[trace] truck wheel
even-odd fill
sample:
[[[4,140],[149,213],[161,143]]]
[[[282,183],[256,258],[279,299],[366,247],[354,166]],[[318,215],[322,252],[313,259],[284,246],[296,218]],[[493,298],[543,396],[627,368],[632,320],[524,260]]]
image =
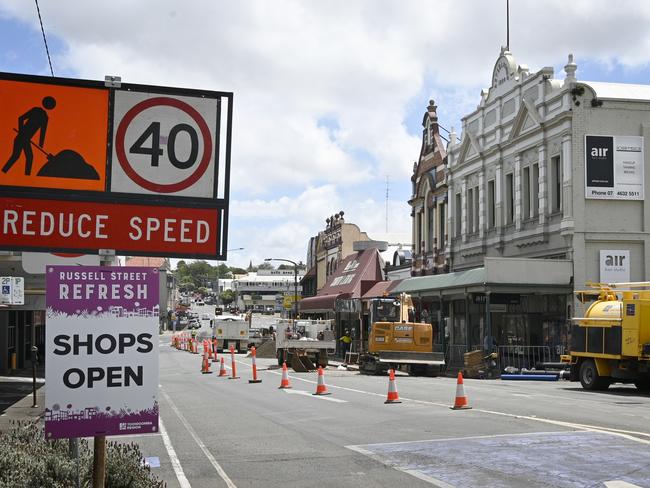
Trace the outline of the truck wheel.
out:
[[[579,376],[582,387],[587,390],[604,390],[608,388],[610,384],[610,379],[607,377],[603,377],[599,376],[595,363],[592,359],[586,359],[581,363]]]

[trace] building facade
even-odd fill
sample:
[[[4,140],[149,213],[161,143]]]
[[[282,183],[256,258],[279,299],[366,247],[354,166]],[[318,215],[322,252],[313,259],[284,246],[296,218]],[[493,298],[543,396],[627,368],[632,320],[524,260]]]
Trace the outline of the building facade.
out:
[[[458,139],[452,130],[447,150],[448,211],[446,216],[448,233],[444,251],[450,270],[449,275],[428,276],[424,256],[414,268],[415,278],[403,281],[394,291],[412,292],[421,310],[427,308],[437,327],[436,344],[458,353],[496,342],[505,353],[539,347],[555,358],[569,345],[570,317],[582,313],[572,294],[577,289],[584,289],[589,281],[644,281],[650,276],[649,247],[650,212],[645,197],[650,101],[650,86],[581,81],[576,77],[578,67],[571,54],[559,80],[550,66],[533,73],[526,66],[517,64],[512,54],[503,48],[494,66],[490,87],[482,91],[478,108],[462,119],[462,136]],[[416,184],[419,171],[416,167],[413,206],[413,224],[417,255],[427,251],[426,191]]]
[[[301,280],[304,274],[304,270],[298,270],[297,278],[294,274],[294,270],[277,270],[271,269],[248,273],[247,275],[239,276],[232,280],[232,288],[236,296],[235,305],[241,310],[260,312],[278,312],[291,307],[292,300],[289,299],[294,296],[294,283],[297,289],[297,297],[302,295]],[[290,304],[286,307],[287,299]]]
[[[344,212],[341,211],[326,219],[325,229],[309,240],[306,263],[307,271],[302,283],[305,293],[305,297],[316,295],[325,285],[329,276],[335,272],[341,261],[355,252],[353,248],[355,242],[371,240],[366,233],[361,231],[357,224],[346,223],[344,219]]]
[[[420,276],[448,272],[449,264],[446,253],[448,233],[446,211],[448,207],[446,157],[445,145],[439,131],[437,108],[433,100],[430,100],[422,122],[423,129],[421,150],[418,162],[414,164],[412,180],[412,196],[408,203],[411,207],[413,252],[411,275]]]

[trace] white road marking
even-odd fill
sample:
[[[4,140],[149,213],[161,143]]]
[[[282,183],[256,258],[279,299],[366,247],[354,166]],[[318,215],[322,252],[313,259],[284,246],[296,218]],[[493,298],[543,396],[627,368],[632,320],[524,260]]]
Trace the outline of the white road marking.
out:
[[[322,400],[339,403],[347,403],[347,401],[345,400],[329,397],[331,396],[314,395],[311,393],[302,390],[284,389],[284,392],[288,394],[297,394],[319,399]]]
[[[173,469],[181,488],[192,488],[184,473],[180,462],[165,428],[162,420],[159,416],[159,431],[162,436],[164,445],[170,458]]]
[[[560,421],[533,416],[528,416],[488,410],[474,408],[474,409],[465,411],[469,416],[473,412],[477,412],[539,422],[552,424],[578,430],[591,431],[605,433],[609,433],[641,443],[650,445],[650,440],[640,439],[634,436],[650,437],[650,433],[646,432],[633,431],[597,426]],[[439,406],[445,408],[450,408],[449,404],[407,398],[400,395],[400,400],[420,404]],[[384,397],[385,395],[367,391],[328,384],[328,388],[333,388],[374,396]],[[318,382],[298,377],[289,374],[289,378],[299,381],[315,384]],[[266,372],[279,375],[282,372],[270,371]]]
[[[162,389],[161,392],[180,420],[207,458],[213,466],[219,475],[229,488],[236,488],[236,486],[228,476],[214,457],[189,423],[185,418],[166,392]]]
[[[640,486],[623,481],[618,480],[614,480],[612,481],[604,482],[606,488],[642,488]]]

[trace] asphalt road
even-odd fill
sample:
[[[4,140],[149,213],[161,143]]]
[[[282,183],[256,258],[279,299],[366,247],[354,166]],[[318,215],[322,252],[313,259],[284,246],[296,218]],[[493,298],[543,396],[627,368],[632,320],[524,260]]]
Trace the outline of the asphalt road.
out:
[[[650,487],[650,396],[640,394],[632,387],[617,384],[607,392],[593,393],[583,391],[576,382],[509,382],[497,380],[465,380],[465,391],[472,410],[451,410],[456,390],[456,379],[397,376],[396,385],[402,404],[384,404],[389,379],[329,368],[325,373],[330,396],[314,396],[317,377],[315,373],[290,373],[292,390],[278,390],[281,378],[278,369],[264,369],[275,361],[258,359],[262,384],[248,384],[251,375],[250,358],[236,355],[238,380],[200,373],[200,357],[169,348],[169,336],[161,337],[160,360],[161,435],[141,436],[136,439],[151,462],[155,473],[173,487],[303,487],[307,486],[358,487],[432,486],[445,487]]]

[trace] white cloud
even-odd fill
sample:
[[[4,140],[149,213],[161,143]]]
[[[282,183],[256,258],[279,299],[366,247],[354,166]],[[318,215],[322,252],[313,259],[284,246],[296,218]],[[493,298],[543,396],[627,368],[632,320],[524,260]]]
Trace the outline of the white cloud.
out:
[[[119,75],[128,82],[234,91],[234,104],[231,224],[230,244],[248,249],[232,255],[240,264],[275,253],[303,260],[308,238],[323,228],[325,217],[343,208],[347,221],[357,223],[375,239],[385,231],[384,177],[389,174],[393,185],[389,211],[389,232],[410,237],[408,198],[410,173],[421,148],[419,131],[412,135],[407,127],[417,127],[430,97],[438,104],[441,126],[460,130],[460,118],[477,107],[480,88],[489,85],[493,64],[505,39],[505,2],[430,0],[399,2],[384,0],[333,0],[322,2],[252,0],[244,2],[201,0],[181,3],[175,0],[114,0],[110,2],[52,0],[39,3],[48,35],[59,37],[67,47],[54,58],[55,65],[91,79],[102,79],[105,74]],[[607,0],[520,0],[511,3],[511,48],[517,60],[535,70],[548,65],[561,66],[572,51],[578,63],[588,59],[604,66],[645,67],[650,61],[650,3],[640,0],[614,4]],[[3,0],[0,15],[16,17],[38,30],[33,4],[22,0]],[[323,118],[331,122],[331,127],[320,124]]]

